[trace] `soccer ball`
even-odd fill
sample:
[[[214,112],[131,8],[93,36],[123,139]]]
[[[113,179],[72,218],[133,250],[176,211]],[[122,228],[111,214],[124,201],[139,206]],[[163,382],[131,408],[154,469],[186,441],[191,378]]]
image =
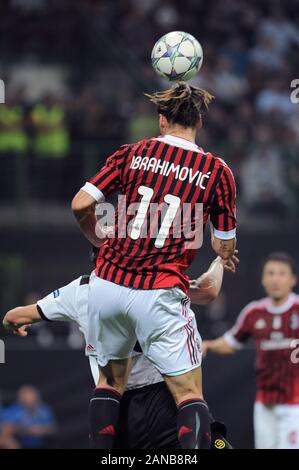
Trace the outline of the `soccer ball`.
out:
[[[191,34],[180,31],[173,31],[162,36],[156,43],[153,48],[151,56],[152,64],[157,73],[170,81],[179,81],[190,80],[201,68],[203,60],[203,52],[200,44]]]

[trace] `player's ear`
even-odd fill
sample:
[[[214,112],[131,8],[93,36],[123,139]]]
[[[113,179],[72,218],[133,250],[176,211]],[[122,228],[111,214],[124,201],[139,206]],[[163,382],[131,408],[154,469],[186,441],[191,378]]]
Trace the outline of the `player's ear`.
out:
[[[161,114],[159,114],[159,127],[162,134],[164,133],[168,125],[168,122],[165,116]]]

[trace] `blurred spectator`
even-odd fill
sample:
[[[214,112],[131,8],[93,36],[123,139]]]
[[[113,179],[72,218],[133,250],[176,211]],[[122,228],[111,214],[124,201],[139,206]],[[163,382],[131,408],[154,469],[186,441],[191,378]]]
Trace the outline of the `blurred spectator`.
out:
[[[161,0],[155,9],[155,18],[156,24],[160,26],[164,31],[171,30],[178,24],[179,20],[179,16],[177,11],[175,7],[170,0]]]
[[[272,69],[278,69],[282,66],[283,62],[282,55],[278,54],[274,47],[274,41],[272,37],[261,37],[259,41],[252,49],[250,49],[248,54],[249,62],[253,65],[259,65],[265,68]]]
[[[34,178],[36,185],[35,196],[46,200],[50,199],[58,200],[62,198],[63,190],[65,165],[64,160],[70,152],[70,141],[68,128],[66,126],[66,114],[63,105],[53,95],[46,95],[41,103],[35,105],[31,112],[31,118],[33,129],[33,150],[35,155],[34,168]]]
[[[299,28],[287,18],[283,9],[276,6],[273,10],[270,16],[262,19],[258,29],[261,37],[267,38],[271,38],[272,45],[274,53],[280,55],[284,54],[288,52],[289,48],[292,44],[299,46]]]
[[[260,213],[265,214],[279,215],[284,216],[290,202],[285,169],[283,165],[282,155],[279,151],[273,144],[273,137],[269,128],[265,126],[259,126],[256,130],[256,140],[248,156],[241,165],[240,174],[244,202],[249,209],[257,215]]]
[[[65,112],[61,103],[52,95],[47,95],[40,103],[34,106],[31,112],[31,117],[34,131],[33,144],[33,148],[36,155],[42,158],[59,159],[63,158],[68,154],[70,146],[69,135],[65,123]]]
[[[129,121],[128,138],[129,142],[137,142],[145,138],[150,137],[159,133],[157,116],[154,112],[152,105],[145,99],[141,99],[137,104],[135,111],[132,115]]]
[[[6,99],[6,104],[0,105],[0,160],[1,164],[0,181],[0,196],[2,201],[10,200],[16,196],[16,187],[11,183],[18,180],[19,168],[24,162],[25,155],[28,148],[29,139],[26,133],[25,124],[25,111],[22,103],[15,98],[10,97]]]
[[[259,92],[256,99],[256,107],[259,112],[277,112],[281,114],[288,115],[295,111],[295,107],[290,98],[290,90],[284,85],[286,85],[281,79],[276,77],[277,78],[272,78],[267,81],[266,87]]]
[[[211,84],[212,88],[212,92],[215,91],[215,95],[223,101],[224,103],[229,104],[235,103],[239,101],[241,97],[245,94],[248,88],[247,80],[237,75],[233,71],[232,62],[228,57],[224,56],[220,56],[217,64],[213,74],[213,80]]]
[[[31,103],[42,99],[47,94],[58,96],[60,98],[67,96],[68,92],[68,88],[66,84],[67,71],[63,65],[57,64],[39,63],[35,57],[30,56],[25,60],[19,61],[11,66],[9,75],[8,88],[11,93],[15,93],[16,90],[22,88],[27,101]]]
[[[55,432],[55,421],[54,416],[49,407],[41,402],[38,390],[31,386],[22,386],[18,392],[17,402],[4,410],[2,418],[2,430],[1,439],[8,448],[46,448],[49,444],[49,439]]]
[[[248,53],[245,42],[244,38],[240,35],[232,35],[232,36],[224,47],[223,50],[223,54],[228,57],[231,62],[232,66],[232,72],[238,76],[244,76],[248,62]]]

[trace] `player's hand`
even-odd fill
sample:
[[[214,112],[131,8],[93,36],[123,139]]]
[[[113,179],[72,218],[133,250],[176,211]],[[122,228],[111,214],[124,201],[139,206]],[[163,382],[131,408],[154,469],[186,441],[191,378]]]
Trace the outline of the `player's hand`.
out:
[[[21,325],[13,323],[8,322],[4,320],[3,323],[4,328],[9,331],[13,332],[13,334],[24,337],[28,335],[27,328],[31,326],[31,324],[23,325]]]
[[[237,258],[238,250],[235,250],[234,253],[230,259],[225,260],[220,257],[219,256],[219,261],[223,264],[224,268],[224,270],[230,272],[235,273],[236,271],[237,265],[238,265],[240,261],[238,257]]]
[[[26,325],[22,325],[24,326],[14,328],[13,333],[14,334],[22,337],[26,337],[28,334],[27,327],[28,329],[31,325],[32,324],[28,324]]]

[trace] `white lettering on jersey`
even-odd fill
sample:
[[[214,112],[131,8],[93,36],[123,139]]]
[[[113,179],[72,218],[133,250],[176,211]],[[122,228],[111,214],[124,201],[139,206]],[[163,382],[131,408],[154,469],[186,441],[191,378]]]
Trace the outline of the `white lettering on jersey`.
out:
[[[193,169],[185,166],[178,165],[152,157],[152,158],[137,156],[133,156],[130,166],[130,169],[137,170],[144,169],[144,171],[149,171],[160,174],[164,176],[168,176],[173,173],[175,179],[182,181],[188,180],[190,184],[194,182],[196,186],[200,186],[201,189],[206,189],[206,185],[211,175],[211,172],[203,173],[198,170],[194,172]]]

